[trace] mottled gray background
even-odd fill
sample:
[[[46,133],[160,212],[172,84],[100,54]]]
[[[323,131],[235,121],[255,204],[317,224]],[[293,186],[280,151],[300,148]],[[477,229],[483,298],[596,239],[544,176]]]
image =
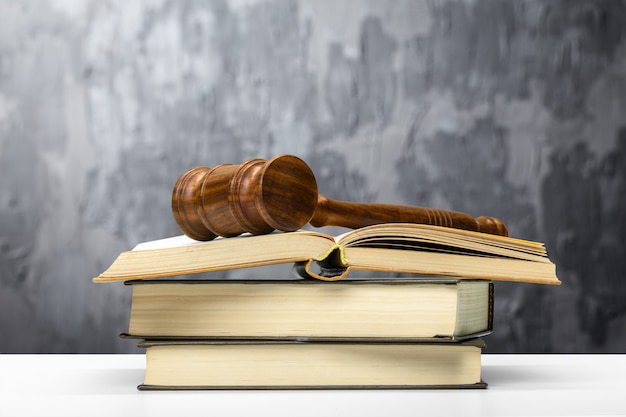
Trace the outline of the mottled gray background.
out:
[[[489,352],[626,352],[626,161],[626,3],[622,1],[251,1],[0,0],[0,352],[132,352],[136,342],[117,338],[127,327],[130,289],[121,284],[93,284],[90,279],[106,268],[119,253],[142,241],[179,234],[170,214],[170,192],[175,179],[187,168],[292,152],[310,163],[318,179],[320,192],[333,198],[433,206],[503,218],[513,236],[546,242],[564,285],[560,286],[496,283],[495,332],[487,338]],[[226,277],[283,272],[278,267],[263,271],[232,271]]]

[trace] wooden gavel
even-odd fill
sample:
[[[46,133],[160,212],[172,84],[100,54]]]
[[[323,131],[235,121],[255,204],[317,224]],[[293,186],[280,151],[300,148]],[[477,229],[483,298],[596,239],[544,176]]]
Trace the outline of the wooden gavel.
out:
[[[211,240],[218,236],[229,237],[248,232],[256,235],[269,233],[275,230],[286,231],[295,231],[309,223],[315,227],[330,226],[340,226],[354,229],[380,223],[419,223],[463,229],[507,236],[507,229],[501,221],[495,218],[483,216],[477,218],[458,212],[424,207],[371,203],[361,203],[332,200],[318,193],[317,184],[312,170],[302,159],[291,155],[280,155],[268,160],[258,158],[248,160],[240,164],[223,164],[212,167],[194,167],[182,174],[175,184],[172,194],[172,211],[179,228],[188,236],[197,240]]]

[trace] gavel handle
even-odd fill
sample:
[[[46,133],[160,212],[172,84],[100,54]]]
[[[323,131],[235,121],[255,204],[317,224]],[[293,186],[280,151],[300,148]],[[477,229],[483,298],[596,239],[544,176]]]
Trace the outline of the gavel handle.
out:
[[[462,229],[487,233],[504,236],[508,236],[508,231],[505,225],[496,218],[483,216],[476,218],[464,213],[453,211],[423,207],[373,203],[359,203],[333,200],[319,194],[316,209],[309,223],[314,227],[333,226],[340,226],[355,229],[371,225],[383,223],[418,223]]]

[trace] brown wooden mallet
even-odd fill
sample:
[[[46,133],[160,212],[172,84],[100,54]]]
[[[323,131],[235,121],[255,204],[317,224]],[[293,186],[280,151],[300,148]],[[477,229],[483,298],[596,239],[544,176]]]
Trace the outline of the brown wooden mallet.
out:
[[[268,160],[260,159],[251,159],[239,164],[223,164],[212,167],[194,167],[182,174],[177,181],[172,191],[172,211],[179,228],[188,236],[197,240],[211,240],[218,236],[229,237],[248,232],[256,235],[269,233],[275,230],[286,231],[295,231],[309,223],[315,227],[330,226],[340,226],[354,229],[379,223],[418,223],[450,227],[507,236],[507,229],[501,221],[495,218],[483,216],[475,218],[464,213],[423,207],[374,203],[361,203],[332,200],[318,193],[316,180],[310,167],[300,158],[290,155],[280,155]]]

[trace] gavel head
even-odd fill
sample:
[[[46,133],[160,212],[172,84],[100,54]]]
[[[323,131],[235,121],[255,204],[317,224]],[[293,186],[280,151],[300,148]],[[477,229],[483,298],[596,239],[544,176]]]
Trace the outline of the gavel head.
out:
[[[475,219],[478,227],[478,231],[491,234],[502,236],[508,236],[508,230],[504,223],[500,220],[496,218],[492,217],[485,216],[481,216]]]
[[[179,228],[188,236],[197,240],[211,240],[218,236],[230,237],[246,232],[254,234],[266,234],[274,230],[293,231],[301,228],[309,222],[316,208],[318,195],[317,184],[313,173],[309,166],[299,158],[291,155],[280,155],[268,160],[252,159],[238,165],[224,164],[213,167],[194,167],[182,174],[175,184],[172,194],[172,211]]]

